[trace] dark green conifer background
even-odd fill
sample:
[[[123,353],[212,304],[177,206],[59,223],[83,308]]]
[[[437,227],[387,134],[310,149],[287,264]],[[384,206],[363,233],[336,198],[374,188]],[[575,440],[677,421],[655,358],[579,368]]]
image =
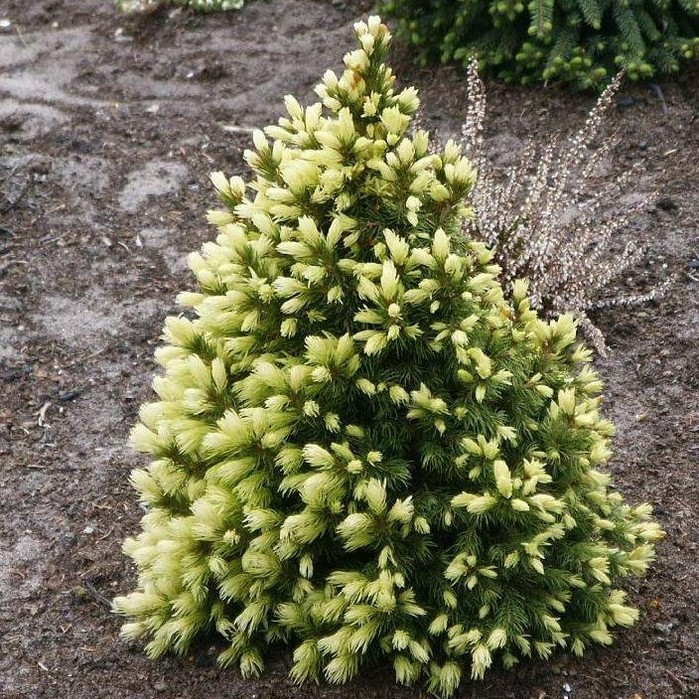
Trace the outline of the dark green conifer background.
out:
[[[380,4],[384,12],[398,19],[398,37],[419,50],[423,60],[456,61],[467,65],[474,55],[478,57],[482,71],[510,82],[565,81],[586,88],[601,88],[618,70],[625,69],[631,79],[646,79],[679,71],[682,63],[699,57],[699,2],[695,0],[530,0],[384,0]]]

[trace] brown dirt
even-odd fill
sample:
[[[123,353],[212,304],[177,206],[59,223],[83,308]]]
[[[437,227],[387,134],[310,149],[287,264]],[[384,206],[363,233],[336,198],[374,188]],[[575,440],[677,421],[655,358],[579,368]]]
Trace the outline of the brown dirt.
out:
[[[120,553],[120,541],[135,530],[141,513],[127,482],[128,471],[140,461],[124,445],[139,404],[149,396],[153,352],[164,316],[174,310],[175,292],[191,283],[182,258],[212,235],[202,215],[215,201],[206,174],[213,169],[244,172],[242,154],[250,135],[225,131],[222,125],[259,126],[276,120],[285,92],[306,100],[325,67],[338,65],[351,37],[351,23],[369,8],[367,2],[347,4],[305,0],[252,1],[239,13],[204,17],[164,11],[136,20],[117,15],[108,0],[3,0],[0,16],[13,23],[0,31],[0,483],[0,696],[10,699],[48,697],[94,698],[315,697],[418,697],[423,692],[396,688],[390,673],[373,672],[348,688],[294,688],[285,677],[289,659],[281,652],[262,679],[243,682],[236,671],[215,669],[207,647],[186,658],[152,662],[117,638],[119,622],[106,608],[106,599],[133,586],[135,574]],[[625,89],[611,118],[622,139],[608,177],[640,160],[644,171],[638,190],[657,189],[664,200],[627,232],[650,240],[649,256],[627,285],[646,285],[667,271],[678,274],[670,293],[658,304],[604,313],[599,320],[614,351],[600,366],[607,381],[607,411],[619,427],[613,471],[617,484],[632,502],[650,500],[668,534],[649,577],[635,585],[631,594],[644,613],[638,626],[619,635],[614,645],[578,660],[560,655],[551,664],[527,663],[512,672],[493,671],[482,683],[464,685],[462,697],[560,699],[566,682],[574,699],[662,699],[699,696],[699,570],[696,535],[699,528],[699,294],[686,264],[699,255],[699,121],[699,72],[692,70],[680,81],[662,84],[668,112],[647,85]],[[578,126],[593,98],[552,90],[490,87],[489,143],[501,163],[531,135],[545,141],[552,131]],[[428,126],[443,137],[456,132],[465,110],[464,76],[454,69],[418,70],[397,50],[396,65],[403,79],[420,87]]]

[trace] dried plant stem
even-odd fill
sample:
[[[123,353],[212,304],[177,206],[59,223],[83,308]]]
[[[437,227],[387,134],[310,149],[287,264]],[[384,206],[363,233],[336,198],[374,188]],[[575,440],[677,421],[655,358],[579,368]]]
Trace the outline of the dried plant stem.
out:
[[[473,60],[468,71],[469,102],[461,136],[464,150],[481,173],[471,199],[477,216],[467,223],[464,232],[467,236],[482,240],[495,250],[497,263],[502,267],[502,280],[508,284],[521,277],[529,279],[532,304],[549,316],[571,311],[576,314],[587,337],[601,354],[606,350],[603,336],[588,317],[588,311],[609,306],[638,304],[660,296],[668,284],[663,284],[644,294],[624,296],[610,290],[610,284],[621,273],[639,262],[645,251],[639,243],[631,242],[618,251],[617,235],[632,219],[649,206],[654,192],[645,193],[634,203],[606,215],[604,209],[624,194],[629,184],[639,176],[640,167],[636,166],[596,190],[592,180],[600,165],[609,157],[616,142],[614,137],[604,137],[598,145],[605,119],[623,79],[623,73],[619,74],[599,98],[581,129],[565,141],[555,134],[547,146],[541,147],[533,140],[527,143],[516,163],[501,175],[489,160],[485,150],[483,134],[486,109],[486,92],[478,73],[477,63]]]

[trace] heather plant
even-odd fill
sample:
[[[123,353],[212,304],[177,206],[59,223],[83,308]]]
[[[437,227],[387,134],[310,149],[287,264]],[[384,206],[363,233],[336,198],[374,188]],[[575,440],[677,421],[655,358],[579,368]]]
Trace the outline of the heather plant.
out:
[[[603,87],[615,73],[622,69],[634,80],[677,72],[682,62],[699,57],[699,2],[695,0],[533,0],[527,3],[520,0],[382,0],[382,9],[398,19],[398,35],[421,53],[422,60],[456,61],[467,65],[473,56],[478,57],[482,69],[509,82],[564,81],[586,88]]]
[[[634,239],[621,246],[616,236],[637,214],[650,205],[654,192],[639,195],[628,206],[621,202],[630,184],[638,180],[638,167],[632,167],[619,176],[600,183],[594,179],[600,165],[610,157],[616,141],[603,133],[603,123],[624,76],[620,73],[602,94],[579,131],[566,139],[555,134],[544,148],[533,140],[525,146],[513,165],[501,173],[489,159],[483,134],[486,112],[486,92],[474,60],[468,70],[469,101],[466,122],[461,130],[464,150],[480,174],[469,198],[477,215],[464,220],[464,235],[484,242],[493,250],[495,262],[501,267],[501,280],[506,288],[517,278],[527,278],[532,306],[548,317],[573,312],[587,338],[602,355],[607,350],[604,337],[587,313],[606,307],[636,305],[655,298],[666,289],[667,281],[642,294],[622,294],[612,283],[644,257],[644,246]]]
[[[184,653],[198,637],[219,637],[221,665],[237,663],[245,676],[260,673],[268,647],[279,642],[293,646],[292,679],[347,683],[367,663],[390,663],[400,683],[411,684],[425,677],[430,691],[452,696],[464,675],[480,679],[496,660],[508,668],[524,657],[548,658],[558,647],[580,654],[592,644],[610,644],[614,628],[632,625],[639,616],[618,584],[624,577],[645,572],[661,533],[647,505],[628,506],[604,472],[613,426],[599,414],[601,386],[569,315],[544,322],[531,307],[525,282],[516,281],[507,302],[489,248],[460,234],[476,172],[453,141],[434,154],[425,131],[408,131],[419,102],[414,88],[394,91],[394,76],[384,62],[391,35],[376,16],[355,25],[359,48],[345,56],[341,77],[329,70],[316,90],[322,101],[304,108],[292,97],[285,98],[288,116],[254,136],[254,148],[245,155],[255,175],[251,182],[217,173],[212,177],[225,208],[208,215],[219,236],[189,258],[199,287],[178,296],[188,315],[166,319],[165,344],[155,355],[164,372],[153,381],[159,399],[142,407],[132,443],[154,459],[147,468],[134,470],[131,479],[147,509],[140,533],[123,546],[138,568],[138,590],[115,600],[115,609],[127,617],[123,636],[146,639],[148,654]]]

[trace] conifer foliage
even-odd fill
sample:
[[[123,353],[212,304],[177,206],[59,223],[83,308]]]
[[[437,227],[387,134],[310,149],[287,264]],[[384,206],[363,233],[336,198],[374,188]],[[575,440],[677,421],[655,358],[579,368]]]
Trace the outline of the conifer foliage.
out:
[[[197,636],[218,635],[225,644],[220,663],[238,663],[245,676],[260,673],[267,646],[280,641],[293,647],[293,680],[349,681],[366,662],[392,663],[398,682],[409,684],[424,676],[431,690],[451,696],[463,677],[481,678],[495,660],[509,667],[522,657],[547,657],[559,646],[579,654],[592,643],[609,644],[613,627],[632,625],[638,616],[616,584],[621,577],[645,572],[660,534],[647,506],[627,506],[600,467],[608,460],[611,425],[598,414],[601,385],[577,341],[571,316],[544,323],[530,308],[525,282],[515,282],[512,304],[505,301],[490,250],[459,235],[475,173],[454,142],[431,154],[425,131],[408,132],[419,101],[413,87],[394,93],[394,77],[384,61],[391,35],[376,16],[355,25],[359,48],[347,55],[341,77],[328,70],[317,90],[322,102],[304,108],[287,96],[288,117],[254,136],[255,149],[245,155],[256,176],[250,183],[218,173],[212,177],[226,209],[209,213],[219,237],[189,259],[199,287],[178,297],[193,315],[169,318],[157,359],[164,371],[153,383],[160,400],[143,406],[131,440],[154,461],[131,478],[148,510],[139,535],[124,544],[139,571],[138,590],[115,600],[115,609],[128,618],[123,635],[147,640],[148,654],[184,653]]]
[[[585,88],[604,86],[618,70],[625,69],[631,79],[646,79],[655,75],[678,72],[682,61],[699,58],[699,0],[480,0],[382,0],[383,10],[399,19],[399,36],[421,51],[423,60],[457,61],[467,65],[474,55],[480,60],[480,68],[509,82],[529,83],[544,80],[566,81]]]

